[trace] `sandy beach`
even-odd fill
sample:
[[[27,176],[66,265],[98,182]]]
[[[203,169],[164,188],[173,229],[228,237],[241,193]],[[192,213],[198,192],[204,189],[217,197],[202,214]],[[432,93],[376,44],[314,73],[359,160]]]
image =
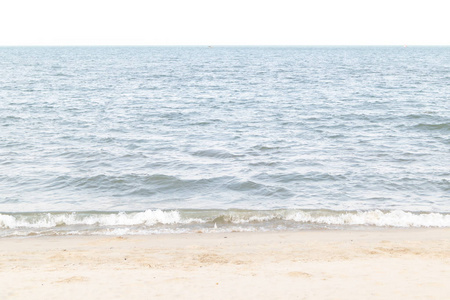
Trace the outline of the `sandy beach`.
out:
[[[0,299],[219,299],[446,299],[450,293],[450,229],[392,229],[388,230],[305,231],[295,232],[185,234],[111,237],[103,236],[81,236],[6,238],[0,239]]]

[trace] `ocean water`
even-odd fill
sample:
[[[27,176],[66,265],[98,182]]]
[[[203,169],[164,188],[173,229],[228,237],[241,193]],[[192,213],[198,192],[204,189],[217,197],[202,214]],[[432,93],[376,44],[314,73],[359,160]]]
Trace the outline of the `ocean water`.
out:
[[[150,234],[154,233],[316,229],[378,226],[383,227],[450,227],[450,47],[81,47],[1,47],[0,52],[0,236],[87,234]]]

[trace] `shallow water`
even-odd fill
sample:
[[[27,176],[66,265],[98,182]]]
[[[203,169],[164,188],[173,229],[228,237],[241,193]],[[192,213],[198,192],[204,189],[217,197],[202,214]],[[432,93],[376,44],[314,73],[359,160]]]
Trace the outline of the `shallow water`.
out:
[[[183,213],[191,210],[206,209],[219,212],[216,217],[234,209],[251,210],[256,217],[263,211],[281,210],[288,211],[373,212],[379,210],[388,214],[395,211],[436,213],[444,220],[450,210],[450,48],[446,47],[249,47],[2,47],[0,51],[0,213],[0,230],[13,230],[1,218],[16,212],[75,212],[126,213],[162,210]],[[32,225],[21,226],[27,232]],[[263,225],[272,229],[273,223]]]

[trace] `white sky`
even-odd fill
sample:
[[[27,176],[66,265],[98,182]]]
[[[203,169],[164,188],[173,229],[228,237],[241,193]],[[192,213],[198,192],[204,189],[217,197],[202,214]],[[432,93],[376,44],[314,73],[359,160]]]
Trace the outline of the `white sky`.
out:
[[[450,45],[450,1],[434,0],[418,1],[408,0],[315,0],[303,1],[277,0],[273,1],[235,0],[161,0],[157,1],[129,0],[124,1],[106,0],[0,0],[0,45],[404,45]]]

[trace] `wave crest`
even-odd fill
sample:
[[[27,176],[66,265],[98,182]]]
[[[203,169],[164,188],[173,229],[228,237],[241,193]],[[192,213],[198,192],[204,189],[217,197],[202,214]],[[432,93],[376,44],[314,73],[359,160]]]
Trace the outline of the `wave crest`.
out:
[[[116,232],[125,232],[129,234],[143,234],[171,232],[195,232],[199,230],[205,232],[213,230],[218,226],[221,231],[237,231],[236,226],[239,226],[239,230],[265,230],[327,228],[339,228],[351,226],[402,227],[450,227],[450,213],[429,213],[409,212],[400,210],[384,211],[379,210],[359,211],[302,210],[296,209],[264,210],[163,210],[157,209],[138,212],[58,212],[36,213],[6,213],[0,214],[0,236],[8,236],[34,234],[98,234]]]
[[[386,212],[383,212],[379,210],[373,210],[371,211],[351,212],[347,212],[332,214],[320,214],[309,212],[300,211],[287,217],[288,220],[292,220],[298,222],[306,222],[331,225],[368,225],[384,227],[450,227],[450,215],[437,213],[415,213],[398,210]]]
[[[180,215],[178,211],[147,210],[143,212],[127,213],[123,212],[115,213],[51,213],[29,214],[22,214],[14,215],[0,214],[0,228],[12,229],[17,228],[48,228],[62,226],[78,225],[101,226],[126,226],[141,225],[152,226],[158,224],[171,224],[182,223]]]

